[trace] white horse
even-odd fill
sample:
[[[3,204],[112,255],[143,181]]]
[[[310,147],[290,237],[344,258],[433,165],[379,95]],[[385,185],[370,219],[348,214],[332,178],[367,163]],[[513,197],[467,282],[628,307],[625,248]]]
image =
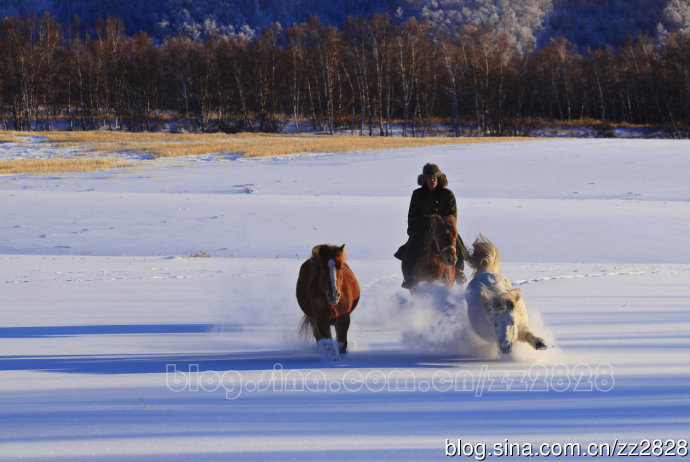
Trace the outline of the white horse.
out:
[[[466,289],[468,312],[472,327],[479,336],[490,341],[498,341],[501,352],[507,354],[511,352],[513,344],[517,341],[527,342],[539,351],[547,348],[543,338],[535,336],[530,330],[528,323],[528,317],[521,290],[513,287],[508,279],[498,273],[500,264],[500,254],[497,248],[486,238],[480,234],[474,242],[472,251],[468,253],[467,260],[474,271],[472,279]]]

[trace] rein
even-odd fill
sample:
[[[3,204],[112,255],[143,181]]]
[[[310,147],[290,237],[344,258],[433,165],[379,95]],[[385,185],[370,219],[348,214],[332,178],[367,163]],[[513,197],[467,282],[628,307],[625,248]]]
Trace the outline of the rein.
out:
[[[451,249],[454,250],[456,249],[454,245],[449,245],[441,249],[437,239],[436,237],[435,242],[438,253],[433,256],[441,257],[444,252]]]
[[[440,258],[441,258],[443,253],[447,251],[448,250],[456,250],[454,243],[447,246],[442,249],[441,249],[438,241],[438,237],[435,232],[435,222],[433,223],[434,231],[434,242],[438,253],[433,255]],[[446,227],[446,233],[447,231],[447,225]]]

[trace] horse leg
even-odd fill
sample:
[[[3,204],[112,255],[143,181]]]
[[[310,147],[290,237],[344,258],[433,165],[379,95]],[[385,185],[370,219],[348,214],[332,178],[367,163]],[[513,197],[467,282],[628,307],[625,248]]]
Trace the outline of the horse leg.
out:
[[[347,351],[347,334],[350,324],[350,316],[348,313],[347,315],[343,315],[337,318],[335,325],[336,334],[339,345],[339,352],[344,355]]]
[[[455,267],[445,267],[443,271],[443,279],[445,280],[445,284],[447,289],[450,289],[455,281]]]
[[[523,332],[521,332],[520,336],[520,340],[528,343],[536,349],[539,350],[543,350],[547,348],[544,339],[536,336],[528,329]]]
[[[315,318],[312,322],[313,332],[315,338],[317,342],[323,339],[331,339],[332,335],[331,332],[330,325],[327,319],[325,320],[319,318]]]
[[[329,320],[317,319],[314,328],[314,334],[317,341],[317,344],[321,354],[325,359],[335,361],[337,358],[337,353],[332,338]]]

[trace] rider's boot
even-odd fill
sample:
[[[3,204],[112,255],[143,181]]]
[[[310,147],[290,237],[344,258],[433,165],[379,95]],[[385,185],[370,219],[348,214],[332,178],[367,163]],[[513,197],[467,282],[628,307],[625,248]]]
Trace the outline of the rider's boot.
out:
[[[415,274],[415,266],[409,263],[405,265],[406,271],[403,273],[407,275],[404,279],[401,285],[401,287],[406,289],[410,289],[417,284],[416,278],[412,275]]]

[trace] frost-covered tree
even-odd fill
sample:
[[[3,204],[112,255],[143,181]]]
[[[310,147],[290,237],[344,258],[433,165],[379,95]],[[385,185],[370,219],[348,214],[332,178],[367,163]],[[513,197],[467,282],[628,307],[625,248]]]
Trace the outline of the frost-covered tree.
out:
[[[671,32],[676,31],[685,34],[690,32],[690,0],[671,0],[663,11],[661,24],[666,31]]]
[[[539,39],[540,46],[548,44],[552,38],[563,37],[575,44],[582,50],[602,48],[607,45],[616,46],[623,42],[627,37],[642,34],[654,35],[663,10],[668,0],[554,0],[553,12],[547,19],[544,32]]]
[[[583,50],[622,43],[627,36],[642,33],[652,36],[678,31],[684,32],[690,29],[690,0],[330,0],[326,2],[319,0],[142,0],[124,2],[120,0],[0,0],[0,17],[34,13],[39,17],[46,9],[64,25],[77,14],[83,28],[89,28],[98,19],[116,16],[124,23],[127,34],[131,36],[142,30],[161,42],[168,36],[180,34],[200,40],[213,34],[229,35],[236,34],[255,36],[267,25],[277,22],[286,27],[307,21],[310,15],[315,15],[326,25],[343,26],[348,16],[370,17],[375,13],[388,13],[395,24],[403,24],[412,17],[428,22],[434,28],[456,29],[467,24],[491,28],[505,34],[525,52],[536,46],[547,46],[553,38],[564,37]]]
[[[406,0],[406,6],[409,15],[415,15],[429,22],[435,27],[453,30],[467,24],[485,27],[504,33],[511,38],[525,51],[535,47],[536,37],[541,31],[545,18],[552,11],[552,0],[429,0],[425,1],[413,0]]]

